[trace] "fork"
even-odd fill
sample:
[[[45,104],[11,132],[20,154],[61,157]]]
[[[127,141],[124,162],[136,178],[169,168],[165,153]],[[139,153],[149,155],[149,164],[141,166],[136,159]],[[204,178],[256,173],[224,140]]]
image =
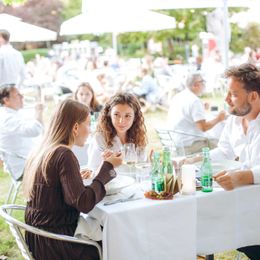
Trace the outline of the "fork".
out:
[[[132,200],[136,200],[134,199],[133,199],[135,195],[136,194],[131,194],[131,195],[125,198],[117,199],[113,201],[108,201],[103,204],[105,206],[111,205],[119,203],[126,202]]]

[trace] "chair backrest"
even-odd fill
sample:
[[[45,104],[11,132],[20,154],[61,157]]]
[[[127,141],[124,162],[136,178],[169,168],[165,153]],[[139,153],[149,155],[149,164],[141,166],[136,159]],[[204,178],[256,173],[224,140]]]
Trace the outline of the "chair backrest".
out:
[[[16,210],[20,210],[25,211],[25,206],[19,205],[15,205],[12,204],[8,205],[2,205],[0,208],[0,216],[4,218],[7,223],[8,223],[12,234],[16,240],[18,246],[24,258],[29,260],[33,259],[33,258],[25,241],[24,236],[22,230],[41,236],[52,239],[59,240],[66,242],[78,243],[83,244],[89,245],[97,247],[99,254],[101,260],[102,258],[102,253],[100,245],[95,241],[91,240],[85,240],[70,236],[57,234],[42,230],[29,225],[22,222],[10,215],[9,211]]]
[[[4,163],[4,168],[10,175],[15,181],[21,180],[23,175],[23,171],[26,159],[26,158],[16,153],[7,151],[5,149],[1,148],[0,149],[0,158]]]
[[[200,140],[204,140],[207,144],[209,147],[209,142],[208,138],[202,135],[198,135],[187,132],[180,131],[178,130],[160,129],[155,129],[156,132],[159,138],[162,145],[165,146],[171,147],[173,146],[177,147],[179,146],[183,146],[182,139],[181,141],[182,136],[190,136],[195,137]],[[187,153],[186,155],[188,155]]]

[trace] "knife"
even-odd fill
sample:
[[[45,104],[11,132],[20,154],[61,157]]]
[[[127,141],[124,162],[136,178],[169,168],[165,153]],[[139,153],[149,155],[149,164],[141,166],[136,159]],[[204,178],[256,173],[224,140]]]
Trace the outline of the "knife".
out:
[[[115,204],[120,203],[131,201],[139,200],[143,198],[140,197],[138,198],[133,198],[119,199],[112,201],[105,202],[103,205],[106,206]]]

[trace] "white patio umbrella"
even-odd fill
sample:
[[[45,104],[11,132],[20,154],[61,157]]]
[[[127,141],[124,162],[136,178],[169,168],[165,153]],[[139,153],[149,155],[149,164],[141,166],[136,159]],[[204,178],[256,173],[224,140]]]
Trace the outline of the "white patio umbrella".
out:
[[[156,10],[157,9],[161,10],[166,9],[184,9],[207,8],[223,8],[224,17],[224,21],[223,25],[225,50],[224,51],[224,63],[227,68],[228,64],[229,37],[228,36],[229,34],[228,7],[249,7],[260,1],[258,0],[180,0],[182,1],[174,0],[97,0],[93,1],[81,0],[86,3],[84,3],[85,8],[92,8],[101,7],[105,9],[110,6],[120,6],[124,5],[125,8],[133,6],[137,8],[143,8]]]
[[[111,33],[115,36],[116,34],[128,32],[147,31],[153,31],[167,29],[171,29],[176,27],[175,18],[155,12],[147,10],[118,8],[114,9],[108,8],[92,8],[79,15],[72,18],[62,23],[60,30],[60,35],[96,34],[101,33]],[[117,49],[114,45],[115,51]]]
[[[49,41],[56,40],[57,36],[57,33],[48,29],[47,29],[27,23],[23,22],[22,19],[17,17],[2,13],[1,15],[0,13],[0,29],[4,29],[10,32],[11,38],[10,36],[10,41],[13,42],[28,42],[45,41]]]

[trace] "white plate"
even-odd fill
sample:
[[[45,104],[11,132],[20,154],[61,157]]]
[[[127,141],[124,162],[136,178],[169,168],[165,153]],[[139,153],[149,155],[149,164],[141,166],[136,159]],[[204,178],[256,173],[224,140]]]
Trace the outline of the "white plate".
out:
[[[133,184],[134,184],[135,180],[134,178],[127,176],[119,175],[107,184],[105,186],[107,194],[108,195],[110,195],[118,193],[124,188],[129,186]],[[86,186],[92,183],[92,179],[85,179],[87,180],[83,180],[84,185]]]
[[[241,166],[241,162],[230,160],[221,160],[223,161],[216,162],[212,162],[212,166],[213,172],[214,174],[224,170],[226,170],[239,169]],[[197,163],[196,164],[200,169],[201,163],[201,162]]]

